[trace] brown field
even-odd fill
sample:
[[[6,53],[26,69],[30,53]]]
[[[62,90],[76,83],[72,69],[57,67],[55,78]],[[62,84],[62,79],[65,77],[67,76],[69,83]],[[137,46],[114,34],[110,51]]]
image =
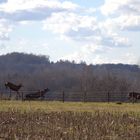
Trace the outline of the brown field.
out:
[[[118,105],[114,103],[106,104],[108,103],[75,103],[45,102],[31,102],[9,101],[0,101],[0,140],[30,140],[73,140],[139,140],[140,136],[140,104],[126,104]]]

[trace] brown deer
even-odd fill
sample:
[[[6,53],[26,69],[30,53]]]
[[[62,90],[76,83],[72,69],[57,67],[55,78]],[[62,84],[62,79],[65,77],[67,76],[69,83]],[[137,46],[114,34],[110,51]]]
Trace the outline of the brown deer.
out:
[[[136,92],[130,92],[128,95],[128,99],[134,101],[132,102],[137,102],[135,101],[140,100],[140,93]]]
[[[45,93],[51,90],[47,89],[49,88],[42,90],[41,90],[37,92],[29,94],[26,94],[25,96],[25,100],[28,100],[40,98],[45,98]]]
[[[10,82],[6,82],[5,85],[6,89],[9,88],[10,90],[10,94],[9,99],[11,96],[11,90],[16,91],[18,97],[20,97],[19,90],[22,86],[22,84],[16,85]]]

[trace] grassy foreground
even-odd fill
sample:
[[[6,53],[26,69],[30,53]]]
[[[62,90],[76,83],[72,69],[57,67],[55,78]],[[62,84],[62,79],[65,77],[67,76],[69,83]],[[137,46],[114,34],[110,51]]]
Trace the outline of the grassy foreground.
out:
[[[2,100],[4,101],[0,101],[0,111],[7,111],[12,109],[13,110],[17,110],[22,112],[26,111],[27,113],[28,111],[31,112],[41,111],[46,112],[63,112],[67,111],[78,112],[93,112],[97,111],[104,112],[120,112],[124,113],[126,112],[131,113],[140,114],[140,103],[135,104],[129,103],[118,104],[114,103],[91,103],[73,102],[66,102],[64,103],[60,102],[56,102],[36,101],[16,101],[12,101]]]
[[[114,103],[106,104],[108,103],[75,103],[69,102],[65,103],[57,102],[41,102],[33,101],[35,102],[7,101],[0,101],[0,140],[4,139],[15,140],[58,140],[139,140],[140,136],[140,104],[123,104],[119,105]]]

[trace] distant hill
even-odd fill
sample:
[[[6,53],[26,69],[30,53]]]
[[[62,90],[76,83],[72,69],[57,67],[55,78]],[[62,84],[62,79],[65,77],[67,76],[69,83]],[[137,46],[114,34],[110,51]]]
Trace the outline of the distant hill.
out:
[[[85,90],[83,89],[92,90],[127,90],[134,89],[139,90],[140,85],[140,69],[138,65],[118,64],[110,64],[86,65],[86,64],[82,62],[79,64],[74,63],[76,62],[63,61],[61,60],[55,63],[50,61],[48,56],[38,56],[31,54],[20,53],[14,52],[15,53],[10,53],[5,55],[1,55],[0,58],[0,78],[1,88],[4,88],[2,84],[6,81],[10,81],[18,83],[22,83],[26,86],[23,88],[32,90],[37,89],[46,88],[44,87],[49,87],[54,90],[59,90],[63,89],[72,90]]]

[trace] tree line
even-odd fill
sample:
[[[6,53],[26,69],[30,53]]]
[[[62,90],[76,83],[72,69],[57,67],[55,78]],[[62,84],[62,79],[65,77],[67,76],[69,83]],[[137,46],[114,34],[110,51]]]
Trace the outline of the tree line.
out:
[[[36,90],[43,89],[48,87],[52,91],[66,90],[77,91],[132,91],[140,91],[140,69],[138,65],[119,64],[115,64],[87,65],[84,61],[78,64],[74,62],[66,61],[61,60],[55,63],[50,61],[49,56],[45,56],[41,55],[39,56],[31,54],[19,53],[13,52],[15,53],[11,53],[4,55],[0,55],[0,89],[5,89],[4,84],[6,81],[10,81],[14,83],[21,83],[24,85],[23,90]]]

